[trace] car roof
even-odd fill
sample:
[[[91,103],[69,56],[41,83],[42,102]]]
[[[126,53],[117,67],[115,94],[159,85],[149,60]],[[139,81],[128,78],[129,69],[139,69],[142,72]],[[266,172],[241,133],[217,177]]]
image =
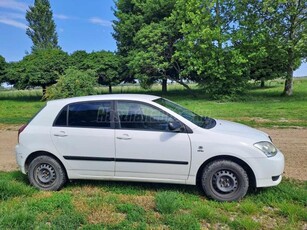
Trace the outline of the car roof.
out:
[[[68,98],[64,99],[52,100],[46,103],[52,103],[66,104],[78,102],[87,101],[109,100],[127,100],[146,101],[152,101],[161,97],[158,96],[142,94],[105,94],[103,95],[99,95],[87,96]]]

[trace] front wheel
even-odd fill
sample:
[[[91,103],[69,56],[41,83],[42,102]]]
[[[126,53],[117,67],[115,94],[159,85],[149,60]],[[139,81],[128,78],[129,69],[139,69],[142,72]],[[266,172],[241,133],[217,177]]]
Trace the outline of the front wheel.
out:
[[[55,191],[61,189],[66,182],[66,173],[64,169],[60,163],[56,160],[55,159],[48,156],[43,155],[36,158],[31,162],[29,167],[28,176],[30,183],[37,188],[41,190],[48,190]]]
[[[208,197],[218,201],[236,201],[242,199],[245,195],[247,193],[249,182],[248,176],[246,172],[241,166],[234,162],[226,160],[219,160],[210,163],[204,168],[201,179],[201,185],[203,190]]]

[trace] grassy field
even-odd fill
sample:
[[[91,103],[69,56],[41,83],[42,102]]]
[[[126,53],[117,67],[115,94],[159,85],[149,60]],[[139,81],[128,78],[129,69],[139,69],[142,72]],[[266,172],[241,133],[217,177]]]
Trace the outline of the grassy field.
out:
[[[221,203],[208,200],[193,186],[186,186],[137,183],[102,182],[76,182],[68,184],[64,189],[58,192],[40,192],[29,186],[25,176],[18,172],[0,173],[0,229],[174,229],[178,230],[199,229],[272,229],[306,229],[307,223],[307,183],[285,180],[277,187],[262,189],[256,192],[250,192],[244,200],[234,203]]]
[[[169,92],[164,97],[168,98],[190,109],[199,114],[209,116],[220,119],[225,119],[239,122],[256,127],[307,127],[307,78],[295,79],[294,86],[294,95],[290,97],[280,97],[283,87],[283,81],[272,81],[267,83],[267,87],[263,89],[257,88],[252,85],[246,94],[232,101],[221,101],[209,100],[194,84],[192,87],[196,96],[191,95],[188,91],[183,89],[180,85],[169,85]],[[15,124],[19,125],[28,121],[45,103],[40,101],[41,93],[39,90],[28,90],[24,91],[0,91],[0,124]],[[145,93],[157,95],[161,95],[160,86],[156,85],[149,90],[144,90],[137,86],[118,86],[113,88],[115,93]],[[100,88],[96,90],[99,94],[107,92],[107,88]]]

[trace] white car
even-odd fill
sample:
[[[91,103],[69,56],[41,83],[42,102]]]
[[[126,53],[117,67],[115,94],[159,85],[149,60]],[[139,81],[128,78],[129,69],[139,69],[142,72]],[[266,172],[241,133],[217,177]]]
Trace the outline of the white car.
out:
[[[265,133],[237,123],[200,116],[168,100],[157,96],[130,94],[116,94],[80,97],[50,101],[28,124],[19,129],[19,141],[16,147],[16,158],[21,171],[28,176],[30,183],[41,190],[59,190],[67,180],[81,179],[135,181],[200,185],[208,197],[221,201],[231,201],[241,199],[246,193],[249,187],[266,187],[278,185],[281,181],[284,168],[284,156],[272,143],[271,138]]]

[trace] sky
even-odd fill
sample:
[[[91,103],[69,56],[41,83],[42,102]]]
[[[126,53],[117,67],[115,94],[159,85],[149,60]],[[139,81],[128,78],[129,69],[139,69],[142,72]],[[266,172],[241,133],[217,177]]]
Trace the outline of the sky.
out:
[[[112,26],[112,22],[115,18],[113,14],[112,8],[114,8],[114,4],[113,0],[50,0],[51,7],[58,35],[58,42],[62,49],[70,54],[77,50],[84,50],[88,52],[104,50],[111,51],[116,51],[116,43],[112,35],[113,30]],[[0,0],[0,54],[5,58],[7,62],[18,61],[22,59],[26,53],[31,51],[32,41],[26,34],[27,22],[25,18],[26,11],[30,5],[34,5],[34,0]],[[294,72],[294,76],[307,76],[307,63],[303,63],[299,69]]]
[[[113,0],[50,0],[51,7],[58,35],[58,42],[64,51],[71,53],[77,50],[85,50],[88,52],[103,50],[116,51],[116,43],[112,36],[113,29],[112,22],[115,18],[113,14],[112,8],[114,4]],[[0,53],[8,62],[21,60],[25,55],[25,53],[31,51],[32,41],[26,34],[27,22],[25,18],[26,11],[30,5],[34,5],[34,0],[0,0]]]

